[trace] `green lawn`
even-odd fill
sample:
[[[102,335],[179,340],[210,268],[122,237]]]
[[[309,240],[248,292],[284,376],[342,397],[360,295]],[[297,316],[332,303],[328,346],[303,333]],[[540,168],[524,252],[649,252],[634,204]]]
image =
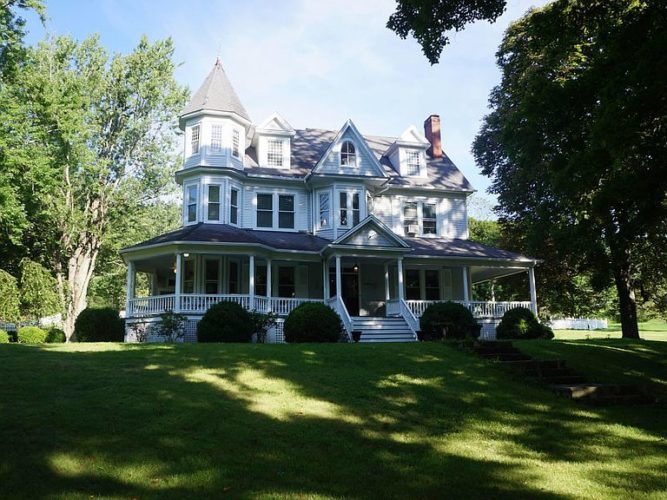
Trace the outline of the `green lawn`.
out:
[[[618,323],[608,323],[608,328],[604,330],[595,330],[591,331],[581,330],[554,330],[555,338],[563,340],[590,339],[619,339],[622,337],[621,332],[621,325]],[[644,322],[639,324],[640,335],[642,339],[646,340],[667,341],[667,322],[658,320]]]
[[[452,497],[481,498],[664,498],[667,493],[667,430],[664,407],[620,408],[590,408],[557,398],[546,390],[516,380],[488,363],[442,344],[419,343],[398,345],[100,345],[0,346],[0,498],[53,498],[188,498],[228,496],[232,498],[418,498]],[[605,356],[605,362],[662,368],[666,344],[645,343],[647,350],[625,349],[617,356]]]

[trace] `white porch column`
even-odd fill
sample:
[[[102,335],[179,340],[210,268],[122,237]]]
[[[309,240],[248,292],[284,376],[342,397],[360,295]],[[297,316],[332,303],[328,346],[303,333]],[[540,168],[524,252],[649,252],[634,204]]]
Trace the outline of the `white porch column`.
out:
[[[266,263],[267,273],[266,280],[267,294],[266,292],[267,300],[267,308],[268,306],[267,312],[270,312],[272,309],[272,299],[271,301],[272,293],[272,260],[267,258]]]
[[[384,270],[385,292],[385,299],[387,302],[390,300],[390,296],[389,275],[389,268],[387,263],[385,263],[384,266]]]
[[[336,295],[342,299],[342,275],[341,262],[341,258],[340,256],[336,256]]]
[[[470,299],[469,287],[468,276],[468,269],[467,265],[462,267],[463,289],[464,301],[469,303]]]
[[[251,311],[255,309],[255,259],[254,255],[250,255],[249,258],[249,307]]]
[[[536,287],[534,269],[534,267],[530,267],[528,270],[529,283],[530,291],[531,309],[536,316],[537,314],[537,306]]]
[[[177,253],[176,256],[175,279],[175,289],[174,308],[174,312],[176,313],[180,312],[181,308],[182,277],[183,257],[181,253]]]
[[[127,266],[126,293],[126,317],[132,317],[132,300],[135,294],[135,265],[133,261],[129,261]]]
[[[403,265],[402,258],[397,259],[398,273],[398,296],[399,300],[404,300],[404,286]]]
[[[329,281],[329,262],[326,258],[323,263],[323,298],[326,300],[330,298]]]

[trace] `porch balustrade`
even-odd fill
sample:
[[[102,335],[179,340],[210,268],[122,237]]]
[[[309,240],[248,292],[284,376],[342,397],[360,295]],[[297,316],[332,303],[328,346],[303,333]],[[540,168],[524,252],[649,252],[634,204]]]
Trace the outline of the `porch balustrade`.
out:
[[[470,310],[475,318],[501,318],[508,310],[520,307],[532,309],[531,301],[504,301],[500,302],[480,301],[458,301],[454,300],[453,302],[461,304]],[[434,303],[442,301],[430,300],[405,300],[407,307],[411,310],[415,317],[420,318],[423,314],[427,307]]]

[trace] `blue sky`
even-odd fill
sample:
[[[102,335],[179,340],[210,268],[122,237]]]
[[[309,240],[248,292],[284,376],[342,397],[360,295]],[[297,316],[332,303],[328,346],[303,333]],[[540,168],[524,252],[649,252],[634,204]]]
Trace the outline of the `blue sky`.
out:
[[[506,27],[532,6],[544,5],[545,0],[509,0],[507,12],[494,24],[480,22],[453,36],[438,65],[431,66],[414,40],[401,40],[384,26],[394,7],[394,0],[283,0],[279,1],[133,0],[46,0],[49,19],[45,29],[31,18],[28,42],[34,43],[48,33],[69,35],[80,39],[99,32],[103,44],[112,52],[129,52],[145,32],[151,40],[172,36],[176,47],[177,79],[194,91],[205,77],[219,53],[228,75],[252,119],[258,123],[276,110],[296,128],[312,127],[338,129],[350,117],[363,134],[399,135],[412,123],[421,129],[424,119],[431,113],[439,114],[442,120],[444,149],[482,194],[488,186],[490,180],[480,175],[469,149],[487,110],[488,93],[501,77],[493,58]]]

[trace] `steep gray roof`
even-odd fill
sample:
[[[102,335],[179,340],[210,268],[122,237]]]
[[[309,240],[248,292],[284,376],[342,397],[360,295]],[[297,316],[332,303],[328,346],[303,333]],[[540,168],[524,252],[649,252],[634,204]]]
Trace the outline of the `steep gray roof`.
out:
[[[246,120],[251,121],[249,116],[233,88],[225,72],[219,59],[217,59],[213,68],[200,87],[180,114],[183,115],[203,110],[228,112],[235,113]]]
[[[414,178],[402,177],[393,167],[385,154],[389,148],[399,138],[382,136],[363,136],[367,144],[382,166],[389,179],[389,186],[417,187],[471,191],[473,187],[463,174],[445,154],[440,158],[434,159],[427,155],[427,178]],[[337,131],[332,130],[307,128],[295,131],[295,135],[291,141],[291,165],[289,170],[259,167],[254,147],[249,148],[247,152],[244,171],[248,174],[275,176],[289,178],[302,178],[310,173],[337,135]]]

